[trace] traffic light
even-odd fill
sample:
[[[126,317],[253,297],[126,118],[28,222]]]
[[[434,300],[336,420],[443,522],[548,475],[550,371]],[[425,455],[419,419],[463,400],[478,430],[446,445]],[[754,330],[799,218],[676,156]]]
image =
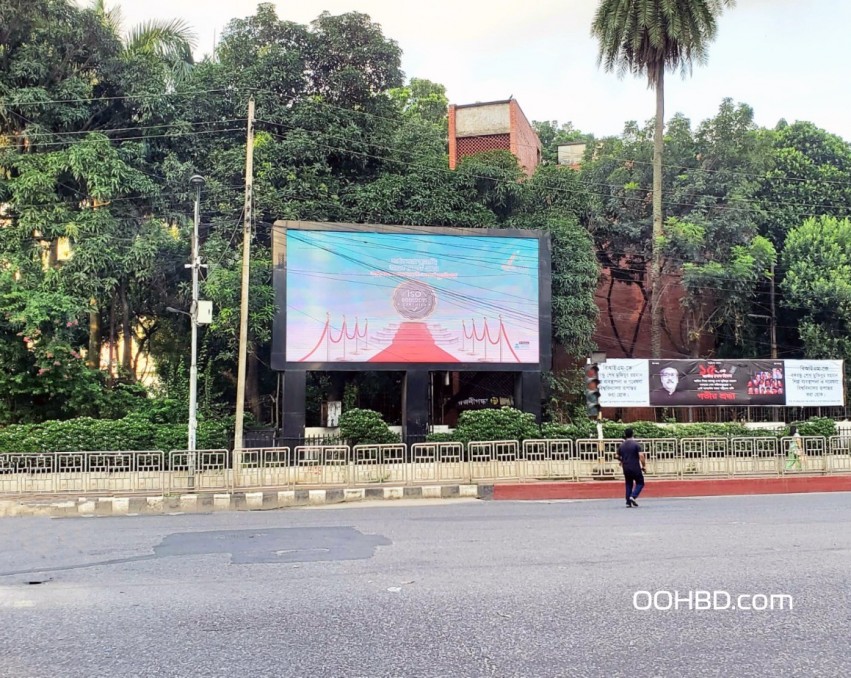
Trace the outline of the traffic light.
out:
[[[600,385],[599,370],[598,363],[589,361],[585,369],[585,387],[586,411],[589,417],[595,418],[599,418],[601,411],[599,383]]]

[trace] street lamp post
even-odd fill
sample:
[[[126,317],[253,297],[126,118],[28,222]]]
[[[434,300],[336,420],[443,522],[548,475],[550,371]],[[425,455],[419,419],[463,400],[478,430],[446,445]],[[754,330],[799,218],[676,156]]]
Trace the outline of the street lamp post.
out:
[[[198,322],[199,276],[200,263],[199,248],[200,201],[202,187],[205,183],[205,178],[199,175],[193,175],[190,180],[190,185],[195,188],[194,217],[192,245],[192,260],[190,266],[192,270],[192,299],[190,311],[191,321],[191,352],[189,404],[188,439],[188,457],[189,489],[194,489],[196,461],[197,403],[197,356]]]

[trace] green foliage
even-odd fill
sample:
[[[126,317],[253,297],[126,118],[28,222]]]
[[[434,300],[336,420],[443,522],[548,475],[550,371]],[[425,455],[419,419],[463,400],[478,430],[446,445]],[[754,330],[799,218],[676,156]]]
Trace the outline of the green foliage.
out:
[[[536,438],[540,436],[540,430],[532,414],[523,412],[513,408],[503,407],[499,409],[470,410],[462,412],[458,420],[458,424],[453,435],[454,439],[466,443],[473,441],[506,440],[517,440],[521,441],[528,438]]]
[[[660,425],[654,422],[640,421],[628,423],[603,421],[603,436],[607,439],[622,439],[626,428],[632,428],[636,438],[643,439],[671,438],[756,437],[781,435],[783,432],[764,429],[752,429],[741,423],[699,423]],[[580,419],[576,425],[545,424],[542,428],[543,438],[597,438],[596,428],[593,420],[586,419],[583,423]],[[808,421],[815,425],[807,430],[820,431],[809,435],[834,435],[828,432],[835,426],[832,420],[814,418]]]
[[[494,150],[475,154],[464,158],[459,162],[456,171],[460,179],[472,186],[477,200],[496,216],[497,221],[504,221],[510,217],[518,207],[522,199],[522,188],[520,183],[523,173],[518,160],[512,153],[506,150]]]
[[[831,419],[823,417],[813,417],[797,425],[797,431],[803,436],[822,436],[826,438],[837,435],[837,431],[836,422]],[[790,429],[786,428],[782,434],[788,435]]]
[[[806,220],[803,224],[789,232],[782,255],[782,262],[786,275],[781,285],[786,305],[804,316],[798,327],[806,356],[812,358],[851,359],[851,269],[851,220],[823,216]]]
[[[584,421],[578,418],[576,424],[567,424],[547,423],[542,425],[541,430],[541,437],[549,439],[574,439],[596,437],[595,423],[586,417]]]
[[[117,420],[101,420],[84,417],[65,421],[50,421],[39,424],[19,424],[0,428],[0,452],[52,452],[157,450],[166,451],[186,449],[187,443],[187,424],[155,422],[150,416],[134,414]],[[232,417],[208,421],[199,421],[196,440],[198,449],[220,449],[227,448],[233,425]]]
[[[787,234],[809,218],[823,216],[847,217],[851,212],[851,144],[839,137],[819,128],[812,123],[800,121],[790,125],[782,123],[774,130],[762,133],[766,147],[766,165],[763,179],[759,182],[758,197],[763,207],[759,219],[761,232],[770,239],[778,250],[782,248]]]
[[[362,444],[390,444],[399,442],[399,436],[391,431],[378,412],[372,410],[355,408],[343,412],[340,418],[340,437],[351,446]]]
[[[412,78],[407,86],[390,89],[387,93],[390,98],[396,102],[405,117],[412,118],[439,125],[444,125],[447,117],[448,100],[445,86],[425,79]]]

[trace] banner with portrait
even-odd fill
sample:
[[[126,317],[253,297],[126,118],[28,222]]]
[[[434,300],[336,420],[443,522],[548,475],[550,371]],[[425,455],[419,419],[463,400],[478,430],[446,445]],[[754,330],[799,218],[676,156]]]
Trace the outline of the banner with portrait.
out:
[[[752,406],[841,406],[845,404],[843,362],[839,360],[788,360],[708,359],[674,360],[612,359],[600,364],[600,400],[603,407],[630,407],[641,406],[664,407]]]

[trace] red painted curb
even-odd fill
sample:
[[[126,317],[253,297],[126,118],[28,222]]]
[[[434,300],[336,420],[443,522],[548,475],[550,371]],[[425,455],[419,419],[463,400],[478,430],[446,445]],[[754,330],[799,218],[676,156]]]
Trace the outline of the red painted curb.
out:
[[[817,476],[766,478],[726,478],[698,480],[648,480],[640,498],[776,494],[819,492],[851,492],[851,475],[835,476]],[[493,500],[595,499],[624,498],[624,486],[622,481],[594,481],[590,482],[551,482],[518,484],[493,484]]]

